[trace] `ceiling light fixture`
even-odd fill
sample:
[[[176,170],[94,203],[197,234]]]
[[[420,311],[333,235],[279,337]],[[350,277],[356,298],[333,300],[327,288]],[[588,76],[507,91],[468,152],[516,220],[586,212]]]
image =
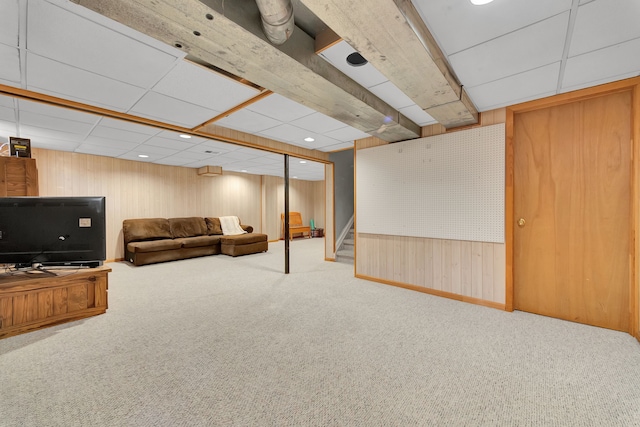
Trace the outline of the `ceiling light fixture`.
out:
[[[311,137],[308,137],[304,138],[304,141],[308,142],[312,142],[316,140],[315,139]]]
[[[346,61],[350,66],[357,67],[361,66],[366,65],[368,61],[359,53],[358,52],[354,52],[347,56]]]
[[[190,135],[182,134],[180,135],[178,135],[182,138],[186,139],[190,139],[191,137]]]
[[[143,154],[139,154],[138,157],[141,158],[147,158],[150,156]]]
[[[489,3],[493,1],[494,0],[470,0],[473,5],[484,5]]]
[[[301,160],[300,162],[301,164],[305,164],[308,162],[304,160]]]

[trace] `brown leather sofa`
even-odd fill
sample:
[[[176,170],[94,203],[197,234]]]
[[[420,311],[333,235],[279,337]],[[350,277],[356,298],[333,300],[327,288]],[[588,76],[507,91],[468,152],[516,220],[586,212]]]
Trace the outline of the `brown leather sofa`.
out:
[[[248,225],[240,225],[248,233],[239,235],[224,235],[218,218],[186,217],[188,218],[154,218],[128,219],[123,221],[124,251],[126,260],[137,266],[155,263],[223,253],[232,256],[237,256],[268,251],[267,235],[253,232],[253,227]]]

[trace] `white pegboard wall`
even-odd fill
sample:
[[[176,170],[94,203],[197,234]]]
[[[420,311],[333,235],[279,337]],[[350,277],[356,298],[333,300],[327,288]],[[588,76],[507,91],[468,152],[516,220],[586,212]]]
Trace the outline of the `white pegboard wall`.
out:
[[[504,214],[505,124],[482,127],[361,150],[356,154],[356,214],[358,232],[378,234],[503,243],[504,239]]]

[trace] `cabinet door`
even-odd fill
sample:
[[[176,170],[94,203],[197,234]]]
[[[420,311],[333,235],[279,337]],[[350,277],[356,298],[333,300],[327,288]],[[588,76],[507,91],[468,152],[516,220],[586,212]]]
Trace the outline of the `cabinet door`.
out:
[[[28,158],[6,157],[0,157],[0,197],[35,196],[39,196],[38,183],[38,174],[35,159]]]

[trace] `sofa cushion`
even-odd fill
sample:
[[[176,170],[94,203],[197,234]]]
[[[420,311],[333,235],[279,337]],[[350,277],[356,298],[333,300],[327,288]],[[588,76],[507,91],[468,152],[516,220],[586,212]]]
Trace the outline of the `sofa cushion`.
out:
[[[176,239],[177,241],[181,243],[182,247],[186,248],[190,248],[208,246],[214,246],[220,243],[220,236],[213,236],[203,235],[205,236],[200,236],[184,238]]]
[[[153,252],[171,250],[179,249],[181,246],[181,242],[178,240],[169,239],[165,240],[141,241],[127,243],[127,250],[132,253]]]
[[[202,217],[188,217],[186,218],[170,218],[168,219],[170,226],[171,233],[173,238],[181,238],[206,235],[207,233],[207,225]]]
[[[205,221],[207,225],[207,231],[209,235],[222,235],[223,233],[220,222],[219,218],[215,217],[206,217]]]
[[[250,233],[252,234],[233,235],[229,235],[221,236],[221,243],[224,245],[238,245],[255,243],[267,241],[267,235],[258,233]]]
[[[142,219],[128,219],[123,221],[123,234],[125,242],[154,240],[163,239],[171,239],[172,237],[169,222],[166,218],[144,218]]]

